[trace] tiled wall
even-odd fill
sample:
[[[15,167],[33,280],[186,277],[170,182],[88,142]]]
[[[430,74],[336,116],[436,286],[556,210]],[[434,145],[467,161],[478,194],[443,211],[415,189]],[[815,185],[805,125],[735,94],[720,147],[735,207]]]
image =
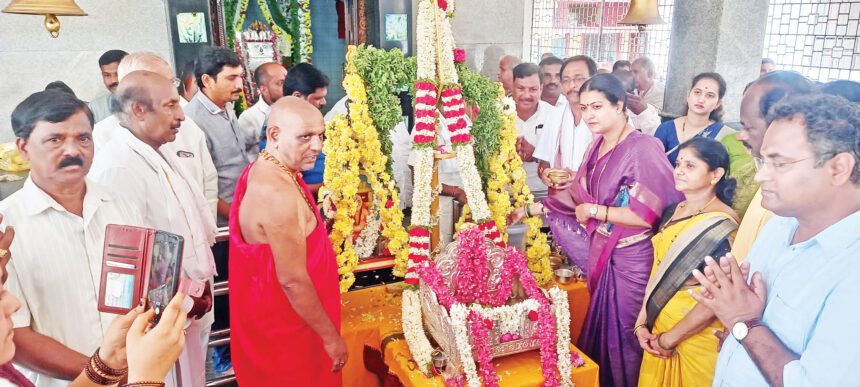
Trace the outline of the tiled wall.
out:
[[[326,111],[346,94],[342,86],[344,60],[346,52],[346,43],[344,39],[339,39],[337,33],[338,19],[335,7],[337,0],[312,0],[310,6],[312,19],[313,49],[312,60],[314,65],[326,74],[331,80],[328,90]]]

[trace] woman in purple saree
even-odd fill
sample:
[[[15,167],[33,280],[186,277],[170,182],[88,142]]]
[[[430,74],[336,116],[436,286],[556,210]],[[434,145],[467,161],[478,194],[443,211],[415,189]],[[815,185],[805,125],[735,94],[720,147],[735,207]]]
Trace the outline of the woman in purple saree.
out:
[[[600,365],[600,386],[637,386],[642,350],[633,334],[633,330],[653,264],[653,251],[650,239],[665,207],[682,200],[682,195],[674,189],[672,169],[658,140],[635,130],[627,124],[625,92],[619,81],[609,74],[598,74],[587,81],[580,90],[580,105],[583,110],[583,118],[596,136],[575,178],[566,184],[566,189],[528,208],[528,213],[546,213],[555,237],[571,257],[587,257],[585,264],[591,298],[585,322],[577,346]],[[524,208],[512,213],[512,220],[517,220],[526,212]]]

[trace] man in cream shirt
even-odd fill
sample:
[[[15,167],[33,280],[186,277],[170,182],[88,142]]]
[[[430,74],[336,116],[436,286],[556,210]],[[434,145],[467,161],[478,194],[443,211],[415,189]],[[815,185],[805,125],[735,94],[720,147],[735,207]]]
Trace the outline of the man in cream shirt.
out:
[[[136,208],[122,197],[86,178],[93,159],[92,131],[93,115],[84,102],[69,94],[52,90],[35,93],[19,104],[12,113],[11,119],[18,149],[31,166],[30,174],[22,189],[0,202],[0,212],[3,216],[3,226],[12,225],[17,233],[9,250],[13,257],[7,266],[8,278],[5,287],[20,299],[21,307],[12,316],[16,350],[14,361],[38,387],[63,387],[79,375],[101,342],[114,316],[97,311],[105,227],[109,224],[142,225],[142,219]]]
[[[201,189],[214,217],[216,213],[218,198],[218,179],[217,172],[208,149],[204,133],[194,121],[186,117],[180,127],[175,141],[165,144],[161,152],[166,157],[173,158],[187,170]],[[157,73],[168,79],[178,82],[170,65],[162,58],[155,53],[147,52],[135,52],[124,57],[118,68],[118,76],[120,81],[128,74],[134,71],[143,70]],[[120,126],[116,113],[95,124],[93,132],[93,138],[96,152],[100,152],[111,139],[117,131],[126,130]],[[180,97],[179,103],[182,108],[189,102]]]
[[[254,72],[254,80],[259,89],[259,98],[257,102],[241,114],[238,119],[238,124],[240,129],[247,138],[255,138],[259,142],[261,130],[264,126],[267,117],[272,104],[283,96],[283,87],[284,81],[287,75],[287,70],[279,63],[271,62],[260,65]],[[259,152],[259,148],[255,146],[247,149],[248,157],[252,160],[256,159]]]
[[[169,79],[153,72],[136,71],[126,75],[120,83],[115,97],[120,110],[117,114],[121,128],[96,156],[89,176],[93,180],[114,188],[115,191],[132,202],[140,209],[146,226],[180,235],[185,239],[182,260],[182,278],[191,284],[188,294],[193,302],[193,307],[189,314],[190,325],[187,329],[185,349],[179,359],[180,371],[168,376],[168,382],[182,380],[175,385],[205,385],[205,352],[213,320],[211,283],[216,272],[211,247],[215,240],[215,221],[200,189],[176,159],[164,156],[162,146],[174,140],[185,114],[179,104],[180,97]]]

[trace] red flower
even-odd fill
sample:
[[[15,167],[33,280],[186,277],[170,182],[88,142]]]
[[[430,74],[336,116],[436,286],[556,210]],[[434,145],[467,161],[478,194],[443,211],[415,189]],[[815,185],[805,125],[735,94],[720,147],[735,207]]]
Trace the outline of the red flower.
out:
[[[489,319],[486,319],[484,320],[485,326],[488,330],[492,330],[494,325],[494,321]]]
[[[407,278],[403,281],[406,282],[408,284],[417,286],[419,284],[419,280],[416,278]]]
[[[530,311],[528,314],[529,319],[532,321],[537,321],[538,317],[537,312],[535,311]]]
[[[437,0],[437,4],[441,10],[442,9],[443,11],[447,11],[448,5],[446,0]]]
[[[466,58],[466,54],[464,50],[460,48],[456,48],[453,50],[454,56],[454,62],[457,63],[461,63],[465,62]],[[443,1],[445,0],[441,0],[439,1]]]
[[[385,207],[389,209],[393,207],[394,203],[393,200],[389,199],[386,203]]]

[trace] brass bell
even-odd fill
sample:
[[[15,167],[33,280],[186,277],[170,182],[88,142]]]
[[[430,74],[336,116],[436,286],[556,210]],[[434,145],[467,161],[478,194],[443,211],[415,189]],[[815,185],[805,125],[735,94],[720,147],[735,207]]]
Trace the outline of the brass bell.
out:
[[[59,37],[60,23],[57,16],[86,16],[87,14],[76,4],[74,0],[13,0],[2,12],[7,13],[45,15],[45,26],[53,38]]]
[[[644,31],[645,25],[659,24],[663,24],[664,22],[660,16],[658,7],[657,0],[631,0],[628,11],[624,18],[618,22],[618,24],[637,25],[640,31]]]

